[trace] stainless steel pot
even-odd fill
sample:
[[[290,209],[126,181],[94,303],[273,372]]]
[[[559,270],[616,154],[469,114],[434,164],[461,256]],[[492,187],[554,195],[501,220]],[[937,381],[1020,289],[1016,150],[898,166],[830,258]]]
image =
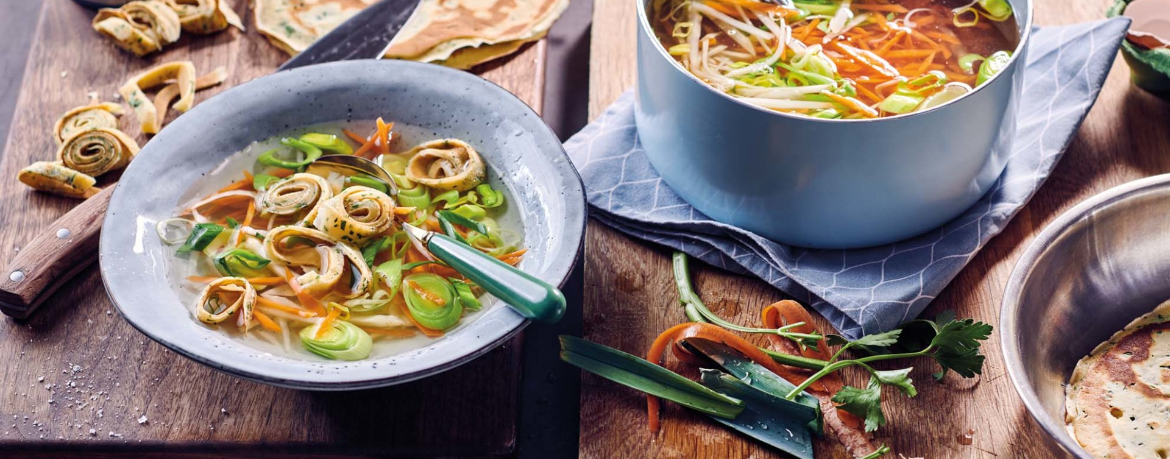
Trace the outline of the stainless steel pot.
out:
[[[876,245],[908,238],[936,227],[957,216],[985,194],[1002,171],[1012,147],[1016,109],[1023,80],[1023,64],[1032,24],[1032,0],[1010,0],[1018,23],[1019,44],[1009,65],[996,77],[960,99],[923,112],[872,120],[826,120],[785,114],[748,105],[710,87],[684,69],[659,44],[648,18],[649,0],[639,3],[638,68],[636,121],[640,139],[650,161],[670,187],[699,210],[719,221],[744,228],[782,243],[817,248],[850,248]]]
[[[1170,297],[1170,243],[1165,235],[1170,223],[1170,175],[1162,175],[1125,184],[1091,198],[1068,211],[1042,231],[1019,260],[1010,278],[1003,300],[999,328],[1008,373],[1027,410],[1045,432],[1064,450],[1079,459],[1092,459],[1066,431],[1064,419],[1065,384],[1078,360],[1138,316],[1145,314]]]

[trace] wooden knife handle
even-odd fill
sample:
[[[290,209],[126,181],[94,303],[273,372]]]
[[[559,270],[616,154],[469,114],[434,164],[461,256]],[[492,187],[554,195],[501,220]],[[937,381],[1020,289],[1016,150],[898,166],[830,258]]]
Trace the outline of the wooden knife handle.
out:
[[[89,198],[54,222],[23,248],[0,273],[0,312],[18,319],[26,318],[48,297],[59,287],[96,260],[101,225],[113,191],[114,186],[110,186]]]

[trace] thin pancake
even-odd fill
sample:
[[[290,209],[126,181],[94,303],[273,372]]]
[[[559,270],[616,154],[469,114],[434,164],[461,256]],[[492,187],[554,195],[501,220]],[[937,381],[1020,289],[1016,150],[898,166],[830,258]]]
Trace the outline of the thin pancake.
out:
[[[1170,302],[1166,302],[1152,312],[1137,319],[1078,363],[1067,390],[1066,417],[1071,434],[1093,457],[1114,459],[1135,458],[1170,458],[1170,322]]]
[[[524,44],[541,39],[567,6],[569,0],[422,0],[418,8],[404,26],[387,52],[386,57],[444,64],[457,68],[466,68],[514,52]],[[374,0],[322,0],[310,3],[294,0],[256,0],[253,5],[258,28],[272,43],[290,54],[296,54],[307,48],[316,38],[325,34],[369,5]]]

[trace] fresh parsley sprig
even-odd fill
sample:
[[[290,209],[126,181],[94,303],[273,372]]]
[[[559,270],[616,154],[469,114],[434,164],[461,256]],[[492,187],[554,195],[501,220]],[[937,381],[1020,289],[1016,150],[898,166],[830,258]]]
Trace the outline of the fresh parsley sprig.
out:
[[[954,371],[961,376],[967,378],[980,374],[985,357],[979,353],[980,342],[989,338],[993,326],[970,319],[955,320],[951,314],[940,314],[942,325],[935,321],[923,320],[913,321],[901,329],[866,336],[854,341],[847,341],[822,368],[785,396],[790,399],[826,375],[850,366],[860,366],[872,374],[867,388],[845,387],[832,399],[841,409],[865,419],[865,431],[874,431],[886,422],[880,406],[882,386],[894,386],[910,397],[916,396],[917,391],[909,374],[913,367],[884,371],[876,370],[869,365],[877,361],[929,356],[938,363],[943,370],[933,375],[940,381],[947,371]],[[855,359],[840,360],[841,355],[850,348],[869,355]],[[832,337],[828,342],[841,343],[844,338]]]

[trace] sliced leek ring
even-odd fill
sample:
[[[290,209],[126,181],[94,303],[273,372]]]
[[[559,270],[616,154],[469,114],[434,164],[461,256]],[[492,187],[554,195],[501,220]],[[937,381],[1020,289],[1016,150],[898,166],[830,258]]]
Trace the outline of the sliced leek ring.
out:
[[[157,0],[146,0],[144,1],[132,1],[116,9],[107,8],[100,10],[93,20],[92,25],[95,30],[112,39],[118,46],[139,56],[160,50],[165,46],[178,40],[181,30],[181,26],[178,15],[164,2]]]
[[[118,129],[117,118],[125,112],[119,104],[105,102],[77,107],[70,110],[59,118],[54,127],[54,136],[58,145],[78,133],[97,128],[103,128]]]
[[[329,325],[330,329],[320,339],[316,338],[318,329],[322,324],[305,328],[300,331],[299,335],[305,348],[311,352],[324,357],[332,359],[349,361],[362,360],[369,357],[372,347],[372,339],[369,334],[357,326],[343,320],[334,320]]]
[[[340,241],[359,246],[368,240],[389,230],[394,223],[395,201],[386,194],[374,189],[362,186],[353,186],[343,190],[336,195],[318,205],[312,223],[314,227]]]
[[[427,142],[416,147],[406,153],[410,158],[406,170],[406,175],[410,180],[436,189],[466,191],[484,182],[486,172],[484,162],[476,150],[467,143],[457,139],[443,139]]]
[[[97,128],[79,133],[69,138],[58,149],[58,160],[66,167],[90,176],[97,177],[111,171],[125,167],[138,152],[139,147],[135,140],[117,129],[105,128]]]
[[[180,90],[178,83],[172,83],[167,85],[155,95],[154,103],[155,111],[159,119],[160,124],[165,120],[167,111],[175,98],[179,96]],[[210,73],[199,77],[195,81],[195,90],[197,91],[223,83],[228,77],[227,70],[223,67],[218,67]]]
[[[179,100],[173,107],[183,113],[189,110],[193,104],[196,85],[195,67],[191,61],[176,61],[162,64],[136,75],[127,81],[119,90],[125,101],[130,105],[139,121],[142,132],[148,134],[156,134],[162,125],[156,107],[147,97],[143,90],[163,85],[170,80],[175,80],[179,91]]]
[[[183,31],[203,35],[222,31],[230,25],[243,31],[244,27],[239,17],[224,0],[166,0],[166,4],[177,14]]]
[[[100,188],[93,186],[97,183],[94,177],[72,170],[56,162],[43,162],[36,162],[21,170],[18,174],[18,179],[23,183],[35,189],[67,197],[82,198],[87,198],[99,192]]]
[[[238,310],[242,310],[242,323],[246,325],[251,323],[254,308],[256,301],[256,291],[246,279],[238,277],[222,277],[211,282],[203,288],[194,307],[196,316],[202,322],[214,324],[223,322]]]
[[[317,175],[306,173],[296,173],[269,186],[260,199],[258,208],[261,212],[274,215],[292,215],[308,209],[310,215],[320,203],[333,197],[333,189],[326,179]]]

